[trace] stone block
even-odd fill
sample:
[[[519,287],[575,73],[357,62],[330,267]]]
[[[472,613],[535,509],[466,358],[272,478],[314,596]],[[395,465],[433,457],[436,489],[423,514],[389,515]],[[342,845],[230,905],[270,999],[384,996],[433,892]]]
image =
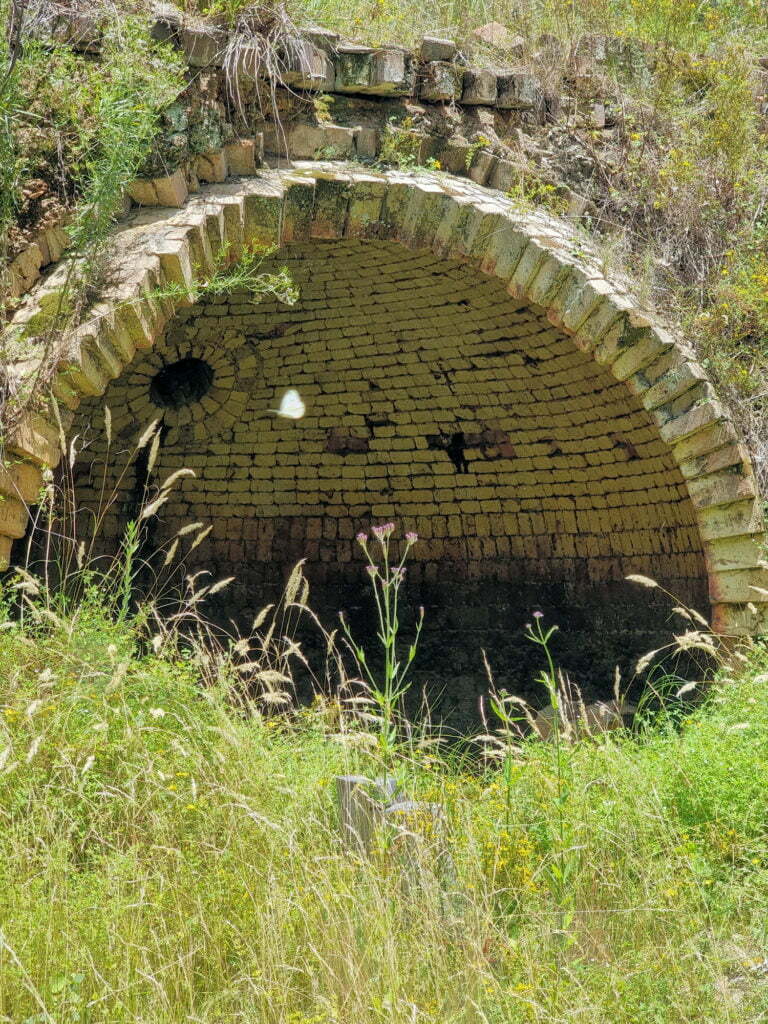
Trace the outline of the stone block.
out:
[[[352,179],[345,235],[351,238],[366,238],[378,236],[384,198],[387,193],[387,184],[385,178],[372,175],[355,175]]]
[[[487,183],[488,187],[506,192],[513,188],[520,176],[520,170],[515,164],[508,160],[502,159],[497,159],[492,166]]]
[[[712,606],[711,628],[716,633],[734,637],[768,634],[768,607],[760,595],[755,592],[748,602],[740,603],[717,603]]]
[[[700,509],[697,514],[699,532],[702,540],[708,541],[754,533],[763,534],[763,518],[760,503],[751,498],[726,505],[709,507]]]
[[[764,559],[764,541],[761,534],[747,534],[741,536],[729,537],[707,542],[705,552],[709,572],[731,571],[756,566]],[[763,600],[768,601],[768,596]]]
[[[26,462],[8,460],[0,463],[0,495],[16,499],[28,504],[36,504],[43,482],[39,467]]]
[[[687,487],[692,502],[696,508],[709,508],[721,505],[728,505],[747,499],[756,498],[757,491],[754,478],[746,472],[742,463],[724,470],[688,480]]]
[[[458,100],[462,97],[464,73],[462,69],[450,63],[442,62],[431,62],[426,65],[421,73],[418,92],[420,99],[430,102],[450,102]]]
[[[424,36],[421,41],[419,49],[419,59],[423,62],[430,62],[437,61],[444,62],[453,60],[457,53],[457,44],[454,40],[433,36]]]
[[[244,195],[244,244],[268,245],[279,244],[283,204],[283,192],[282,188],[254,178],[251,189]]]
[[[626,380],[642,370],[661,356],[668,354],[676,348],[674,339],[665,332],[657,328],[648,328],[638,337],[633,340],[629,347],[623,349],[611,365],[611,371],[614,377],[619,380]]]
[[[662,438],[667,444],[674,445],[720,420],[725,418],[724,410],[717,401],[709,401],[696,406],[676,417],[660,425],[660,433]]]
[[[332,91],[335,84],[335,67],[328,53],[307,39],[303,39],[293,46],[284,59],[280,72],[280,78],[283,84],[293,88]]]
[[[717,471],[749,464],[750,456],[748,450],[742,443],[734,441],[706,454],[702,454],[690,459],[678,462],[680,470],[684,478],[689,479],[706,476]]]
[[[758,601],[763,597],[755,588],[762,590],[768,589],[768,571],[758,568],[747,568],[742,570],[722,571],[711,574],[709,578],[709,588],[710,600],[714,603],[746,603]]]
[[[706,378],[706,372],[697,364],[681,359],[678,364],[669,369],[654,383],[649,388],[646,373],[652,372],[653,364],[645,371],[641,371],[627,381],[628,388],[640,397],[644,408],[650,411],[659,408],[684,394]]]
[[[157,193],[152,181],[148,179],[136,179],[129,184],[127,190],[130,197],[137,205],[147,207],[158,205]]]
[[[254,174],[263,162],[263,133],[258,133],[252,138],[239,139],[226,145],[224,150],[230,173],[236,176],[246,176]]]
[[[57,428],[38,414],[33,413],[26,416],[23,421],[14,428],[7,445],[8,450],[21,455],[37,465],[55,468],[61,458],[62,450]]]
[[[226,154],[222,151],[199,154],[195,163],[196,175],[200,181],[211,183],[223,183],[228,175],[228,170]]]
[[[728,420],[718,420],[694,434],[674,445],[673,454],[678,464],[701,457],[739,439],[734,425]]]
[[[180,10],[173,3],[154,3],[150,12],[150,34],[153,40],[163,43],[176,42],[178,38],[183,18]]]
[[[378,156],[381,145],[381,136],[377,129],[370,127],[361,126],[354,129],[355,151],[358,158],[363,159],[374,159]]]
[[[514,109],[524,111],[533,111],[542,116],[545,109],[545,97],[539,82],[534,75],[522,72],[500,72],[497,77],[497,95],[496,106],[500,109]]]
[[[287,179],[284,197],[284,211],[282,229],[282,245],[294,241],[304,241],[309,240],[314,204],[315,180],[311,178],[299,178],[295,179]]]
[[[227,43],[227,33],[219,27],[209,24],[186,24],[181,27],[180,32],[181,45],[188,63],[192,67],[223,66],[223,56]]]
[[[3,536],[0,536],[0,572],[7,570],[10,564],[10,560],[12,544],[12,538]]]
[[[486,150],[481,150],[475,153],[475,154],[468,172],[470,179],[481,185],[486,185],[492,175],[497,158],[490,152]]]
[[[497,98],[497,75],[493,72],[485,69],[475,68],[469,68],[464,72],[461,102],[466,105],[476,105],[495,106]]]
[[[343,236],[350,196],[350,183],[348,179],[339,177],[318,175],[316,179],[314,208],[310,234],[312,238],[337,238]]]
[[[0,495],[0,535],[16,539],[24,536],[28,519],[28,512],[25,504],[17,499]]]
[[[335,53],[341,38],[338,33],[329,29],[314,25],[302,29],[302,36],[314,45],[331,54]]]
[[[336,77],[335,88],[337,92],[371,95],[411,95],[414,89],[415,75],[413,58],[409,51],[399,48],[391,47],[376,49],[360,46],[346,45],[339,48],[336,59]]]
[[[294,159],[341,159],[350,158],[355,155],[355,137],[356,129],[336,125],[318,124],[297,124],[288,132],[288,153]]]

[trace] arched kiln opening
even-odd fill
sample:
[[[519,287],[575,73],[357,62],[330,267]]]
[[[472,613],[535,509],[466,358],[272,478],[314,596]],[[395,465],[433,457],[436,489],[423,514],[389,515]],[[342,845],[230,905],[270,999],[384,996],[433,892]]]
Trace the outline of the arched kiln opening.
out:
[[[537,608],[560,627],[555,657],[590,698],[611,692],[616,662],[626,668],[638,654],[670,638],[669,605],[623,579],[630,573],[648,574],[702,612],[707,610],[706,572],[693,512],[682,477],[650,416],[626,388],[547,321],[542,309],[512,299],[501,282],[460,263],[384,241],[316,241],[285,245],[275,266],[287,265],[302,292],[297,306],[253,302],[245,293],[210,299],[177,313],[153,351],[138,356],[103,397],[82,403],[72,431],[91,436],[77,490],[80,507],[92,508],[98,500],[105,456],[101,406],[111,409],[113,442],[108,473],[115,479],[123,461],[115,452],[129,447],[150,420],[162,419],[162,443],[154,473],[158,481],[183,466],[194,470],[159,513],[154,536],[158,543],[188,521],[200,520],[213,528],[186,565],[236,579],[220,596],[215,613],[243,624],[278,594],[293,563],[306,557],[314,608],[329,622],[344,608],[360,630],[372,629],[372,610],[355,535],[389,519],[420,535],[407,576],[408,603],[427,609],[417,677],[428,684],[438,711],[466,720],[487,684],[480,649],[486,650],[497,684],[531,697],[541,654],[523,639],[523,626]],[[102,533],[115,546],[132,509],[136,480],[128,473]],[[298,388],[308,408],[301,421],[282,420],[271,413],[288,387]]]

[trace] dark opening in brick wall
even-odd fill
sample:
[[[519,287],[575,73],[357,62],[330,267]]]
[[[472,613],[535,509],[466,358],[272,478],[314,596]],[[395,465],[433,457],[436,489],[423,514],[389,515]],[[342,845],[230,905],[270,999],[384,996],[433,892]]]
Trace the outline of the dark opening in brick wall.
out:
[[[209,392],[214,380],[214,370],[207,361],[194,357],[187,357],[168,364],[156,373],[151,382],[149,392],[151,401],[160,408],[176,409],[198,402]]]

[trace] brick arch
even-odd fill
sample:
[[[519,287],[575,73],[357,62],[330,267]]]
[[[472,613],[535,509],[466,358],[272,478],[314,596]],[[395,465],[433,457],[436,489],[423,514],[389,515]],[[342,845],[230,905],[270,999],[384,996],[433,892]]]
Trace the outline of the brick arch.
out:
[[[637,436],[616,435],[626,454],[652,444],[653,455],[674,473],[664,485],[676,489],[677,501],[661,501],[659,508],[679,506],[696,539],[691,555],[705,567],[714,628],[731,633],[762,630],[766,597],[753,587],[767,587],[761,561],[763,542],[761,510],[747,453],[705,373],[685,347],[639,307],[624,284],[606,281],[594,259],[564,224],[540,212],[523,213],[501,195],[443,175],[349,172],[314,164],[300,164],[289,170],[207,188],[181,209],[142,211],[114,232],[116,278],[89,320],[70,336],[67,358],[61,361],[52,388],[67,431],[82,400],[96,398],[160,343],[168,324],[186,303],[151,299],[151,291],[168,280],[184,286],[210,271],[213,257],[225,244],[233,258],[245,243],[320,248],[329,242],[395,244],[438,260],[459,263],[492,280],[506,300],[523,308],[580,356],[579,368],[590,365],[623,396],[636,419]],[[58,463],[60,444],[54,416],[43,411],[28,416],[7,445],[11,459],[0,477],[0,555],[8,557],[11,539],[21,535],[40,480],[39,467]],[[21,310],[16,322],[31,321],[57,282],[57,271]]]

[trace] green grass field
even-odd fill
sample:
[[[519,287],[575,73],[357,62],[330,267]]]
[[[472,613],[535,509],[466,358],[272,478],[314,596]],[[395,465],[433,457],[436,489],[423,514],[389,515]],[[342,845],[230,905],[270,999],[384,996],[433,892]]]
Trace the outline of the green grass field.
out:
[[[275,718],[231,701],[227,676],[203,687],[197,657],[141,655],[136,634],[109,621],[95,596],[82,602],[74,617],[9,625],[0,634],[0,1020],[11,1022],[311,1024],[573,1022],[616,1024],[758,1022],[768,1013],[768,981],[756,967],[768,953],[768,650],[756,645],[737,680],[716,684],[703,705],[686,716],[666,714],[632,734],[613,733],[560,748],[536,740],[510,746],[503,763],[483,763],[476,745],[450,751],[420,740],[401,744],[387,764],[409,795],[445,804],[455,881],[426,873],[417,886],[403,886],[403,862],[384,832],[369,860],[342,849],[336,821],[334,775],[383,771],[366,726],[328,701]],[[419,841],[432,864],[428,830]]]

